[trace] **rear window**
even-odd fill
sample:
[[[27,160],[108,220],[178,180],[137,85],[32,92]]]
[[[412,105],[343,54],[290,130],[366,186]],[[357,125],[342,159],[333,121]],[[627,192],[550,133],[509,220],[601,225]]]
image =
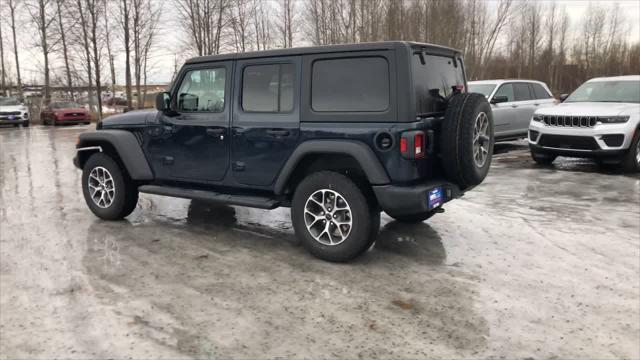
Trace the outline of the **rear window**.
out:
[[[532,85],[533,91],[536,99],[546,99],[551,98],[551,97],[543,87],[542,85],[535,83],[530,84]]]
[[[525,83],[514,83],[513,85],[515,97],[516,102],[517,101],[524,101],[531,100],[532,98],[530,91],[529,84]]]
[[[356,58],[349,58],[322,60],[318,60],[313,63],[311,93],[311,108],[317,112],[379,112],[386,111],[390,104],[389,67],[386,59],[382,57],[360,57]]]
[[[446,99],[453,93],[454,88],[464,86],[464,78],[462,64],[460,60],[450,57],[423,54],[424,64],[422,62],[420,54],[414,54],[412,58],[412,71],[416,100],[417,114],[426,114],[444,111],[446,107]]]

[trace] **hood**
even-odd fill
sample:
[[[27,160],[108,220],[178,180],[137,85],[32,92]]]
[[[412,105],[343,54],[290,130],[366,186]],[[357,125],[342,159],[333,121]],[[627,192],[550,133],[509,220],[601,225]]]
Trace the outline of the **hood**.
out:
[[[5,112],[11,112],[15,111],[28,112],[28,108],[26,106],[22,105],[4,105],[0,106],[0,111]]]
[[[541,115],[559,115],[582,116],[605,116],[628,115],[640,112],[640,104],[632,103],[616,103],[594,102],[576,102],[572,103],[562,103],[556,106],[548,107],[537,110],[534,114]]]
[[[102,128],[109,128],[127,126],[132,126],[145,125],[148,119],[155,117],[157,115],[158,111],[154,109],[149,110],[140,110],[130,111],[126,113],[112,115],[102,120]]]

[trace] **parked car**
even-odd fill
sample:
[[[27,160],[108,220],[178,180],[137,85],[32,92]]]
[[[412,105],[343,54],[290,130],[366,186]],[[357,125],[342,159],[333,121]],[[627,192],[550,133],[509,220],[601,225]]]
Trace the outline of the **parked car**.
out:
[[[44,107],[41,111],[40,116],[41,120],[44,125],[78,124],[79,123],[89,124],[91,120],[90,112],[80,105],[71,101],[52,101],[49,105]]]
[[[199,57],[187,60],[169,91],[158,94],[154,111],[135,111],[112,116],[99,123],[95,132],[86,132],[79,136],[74,164],[83,171],[82,184],[86,203],[95,215],[106,220],[122,219],[134,210],[140,192],[267,209],[290,206],[294,232],[310,252],[327,261],[347,261],[370,248],[379,229],[381,209],[399,221],[420,222],[443,210],[441,206],[481,183],[489,171],[493,146],[492,109],[483,95],[464,92],[466,83],[461,54],[455,50],[434,45],[406,42],[373,43],[302,48]]]
[[[30,115],[29,108],[23,104],[20,100],[12,97],[0,97],[0,125],[9,124],[13,125],[17,127],[21,125],[24,127],[28,127],[29,125]]]
[[[619,164],[624,170],[632,172],[640,171],[640,75],[590,79],[569,95],[561,95],[562,104],[556,107],[538,110],[533,117],[529,130],[529,143],[532,157],[538,164],[550,164],[559,156],[586,158],[594,158],[601,162]]]
[[[482,94],[488,99],[491,104],[494,118],[495,134],[496,141],[507,141],[526,137],[530,121],[533,114],[539,108],[554,106],[556,102],[545,82],[530,80],[485,80],[469,82],[469,91]]]

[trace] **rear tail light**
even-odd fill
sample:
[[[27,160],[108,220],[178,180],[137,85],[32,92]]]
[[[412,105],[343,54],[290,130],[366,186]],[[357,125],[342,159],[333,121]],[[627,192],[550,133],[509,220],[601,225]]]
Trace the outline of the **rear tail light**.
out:
[[[414,136],[414,157],[417,158],[423,158],[425,155],[424,133],[420,132],[421,133],[416,133]]]
[[[420,159],[426,157],[426,145],[427,145],[425,141],[426,137],[423,131],[410,131],[402,134],[400,141],[400,151],[403,158],[408,159]]]

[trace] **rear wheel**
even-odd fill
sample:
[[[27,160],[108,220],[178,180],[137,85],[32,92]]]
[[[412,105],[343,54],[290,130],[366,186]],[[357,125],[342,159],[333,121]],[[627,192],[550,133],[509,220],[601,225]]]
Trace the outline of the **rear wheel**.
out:
[[[549,165],[556,159],[557,155],[547,153],[539,152],[538,152],[531,150],[531,154],[532,158],[537,164],[544,165]]]
[[[462,191],[481,183],[488,173],[490,167],[494,144],[494,128],[491,108],[484,95],[473,93],[464,93],[453,96],[449,101],[442,127],[442,133],[440,146],[444,171],[448,179],[459,185]]]
[[[116,220],[121,219],[127,216],[135,209],[138,198],[138,192],[137,188],[126,172],[122,170],[118,164],[109,156],[101,152],[94,154],[88,159],[83,168],[82,181],[82,185],[84,197],[87,204],[93,213],[101,219],[110,220]]]
[[[310,252],[318,258],[329,261],[340,262],[351,260],[366,251],[373,243],[379,227],[380,215],[379,209],[369,202],[365,194],[353,180],[337,172],[323,171],[308,176],[297,186],[293,199],[291,211],[292,221],[296,235]]]
[[[630,147],[628,151],[624,156],[622,160],[622,167],[624,171],[629,172],[636,172],[640,171],[640,130],[636,130],[634,138],[632,140]]]

